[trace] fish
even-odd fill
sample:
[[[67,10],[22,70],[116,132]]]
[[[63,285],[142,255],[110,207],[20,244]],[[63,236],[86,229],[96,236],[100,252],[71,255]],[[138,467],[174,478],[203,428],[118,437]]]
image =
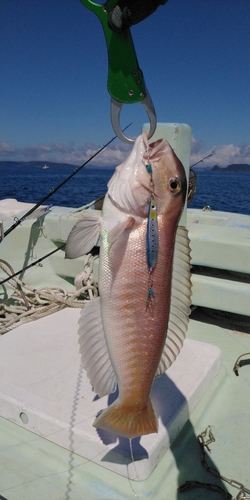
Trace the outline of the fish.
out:
[[[130,439],[140,436],[158,432],[158,421],[150,397],[151,388],[155,377],[164,373],[176,359],[183,345],[187,330],[191,299],[190,262],[190,250],[187,229],[178,225],[186,198],[187,184],[184,167],[167,141],[163,138],[150,144],[144,132],[137,138],[127,159],[117,167],[109,182],[101,213],[91,210],[86,210],[71,231],[66,244],[66,258],[75,258],[87,253],[100,241],[99,272],[99,296],[87,302],[81,312],[78,331],[80,351],[83,365],[95,393],[100,397],[111,394],[118,387],[118,398],[95,418],[93,426]],[[152,226],[156,235],[152,242]],[[157,225],[152,225],[153,219],[157,219]]]

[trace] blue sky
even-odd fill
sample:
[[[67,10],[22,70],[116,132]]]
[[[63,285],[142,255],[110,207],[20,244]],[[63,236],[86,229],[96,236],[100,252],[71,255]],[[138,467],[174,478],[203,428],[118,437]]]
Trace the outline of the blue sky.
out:
[[[79,165],[114,135],[110,120],[110,97],[107,90],[107,50],[101,23],[95,15],[83,6],[80,0],[0,0],[0,135],[2,160],[36,160],[68,162]],[[162,6],[149,18],[131,29],[138,60],[156,110],[158,121],[187,123],[192,127],[193,141],[191,164],[213,151],[213,157],[205,164],[226,166],[230,163],[250,163],[250,0],[169,0],[166,5]],[[137,136],[147,118],[141,104],[124,106],[121,115],[121,126],[134,122],[128,131],[129,135]],[[95,161],[95,165],[113,165],[119,163],[128,155],[128,146],[117,139]]]

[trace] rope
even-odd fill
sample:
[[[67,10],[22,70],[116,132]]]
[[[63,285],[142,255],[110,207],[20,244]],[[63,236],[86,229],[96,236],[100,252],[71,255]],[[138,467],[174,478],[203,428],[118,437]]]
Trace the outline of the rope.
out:
[[[86,302],[98,296],[98,287],[93,275],[93,265],[98,256],[93,256],[88,253],[86,263],[83,272],[75,278],[75,292],[71,292],[61,287],[44,287],[39,289],[35,289],[24,283],[16,277],[12,278],[15,283],[15,286],[8,281],[8,285],[14,292],[10,298],[0,305],[0,335],[5,333],[25,323],[36,320],[40,318],[58,311],[66,307],[82,308]],[[6,274],[11,275],[12,269],[10,265],[4,261],[0,261],[0,267]]]

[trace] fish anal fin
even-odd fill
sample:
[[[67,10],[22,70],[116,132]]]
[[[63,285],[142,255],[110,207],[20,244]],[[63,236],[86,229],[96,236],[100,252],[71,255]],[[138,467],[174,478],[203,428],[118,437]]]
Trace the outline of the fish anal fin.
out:
[[[102,412],[96,419],[93,424],[94,427],[102,429],[120,436],[131,439],[140,436],[158,432],[158,422],[151,402],[149,399],[147,406],[140,408],[136,406],[128,406],[119,402],[119,397],[111,406],[104,410]]]
[[[73,259],[79,257],[88,253],[97,243],[99,237],[101,225],[101,215],[93,210],[87,210],[81,214],[81,217],[76,224],[72,229],[67,239],[65,255],[67,259],[68,258]]]
[[[106,343],[104,333],[101,314],[100,296],[86,303],[83,308],[80,316],[78,333],[79,337],[78,341],[80,348],[80,352],[83,366],[86,371],[91,384],[95,392],[100,397],[107,395],[115,391],[117,383],[115,374],[111,362]]]
[[[174,362],[180,351],[183,345],[188,327],[191,301],[191,292],[190,263],[190,250],[188,232],[185,227],[179,226],[176,233],[173,263],[172,280],[171,295],[170,310],[167,334],[165,344],[159,365],[155,376],[160,376]]]

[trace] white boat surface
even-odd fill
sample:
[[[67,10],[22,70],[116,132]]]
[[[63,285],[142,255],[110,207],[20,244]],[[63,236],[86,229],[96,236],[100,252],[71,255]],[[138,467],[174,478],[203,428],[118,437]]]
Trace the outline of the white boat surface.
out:
[[[249,450],[249,436],[250,316],[249,310],[250,274],[250,254],[249,250],[250,216],[205,210],[187,209],[185,217],[191,243],[193,297],[192,310],[186,341],[180,355],[170,369],[153,384],[152,397],[159,420],[159,433],[132,440],[133,462],[128,441],[93,429],[92,424],[96,413],[110,404],[110,398],[96,398],[81,366],[77,338],[77,324],[82,304],[77,297],[78,287],[85,287],[79,299],[88,300],[97,292],[98,274],[98,249],[91,256],[65,261],[63,247],[40,262],[18,275],[23,284],[15,285],[15,291],[6,281],[0,288],[2,335],[0,339],[0,499],[99,500],[150,498],[157,500],[187,500],[225,498],[241,499],[250,497]],[[2,263],[0,273],[0,281],[31,264],[65,244],[68,235],[81,211],[89,208],[54,207],[35,218],[25,220],[2,240],[0,247]],[[21,218],[31,207],[16,200],[1,200],[0,215],[5,230],[12,226],[15,217]],[[28,301],[36,300],[35,315],[10,309],[15,306],[14,295],[20,286]]]

